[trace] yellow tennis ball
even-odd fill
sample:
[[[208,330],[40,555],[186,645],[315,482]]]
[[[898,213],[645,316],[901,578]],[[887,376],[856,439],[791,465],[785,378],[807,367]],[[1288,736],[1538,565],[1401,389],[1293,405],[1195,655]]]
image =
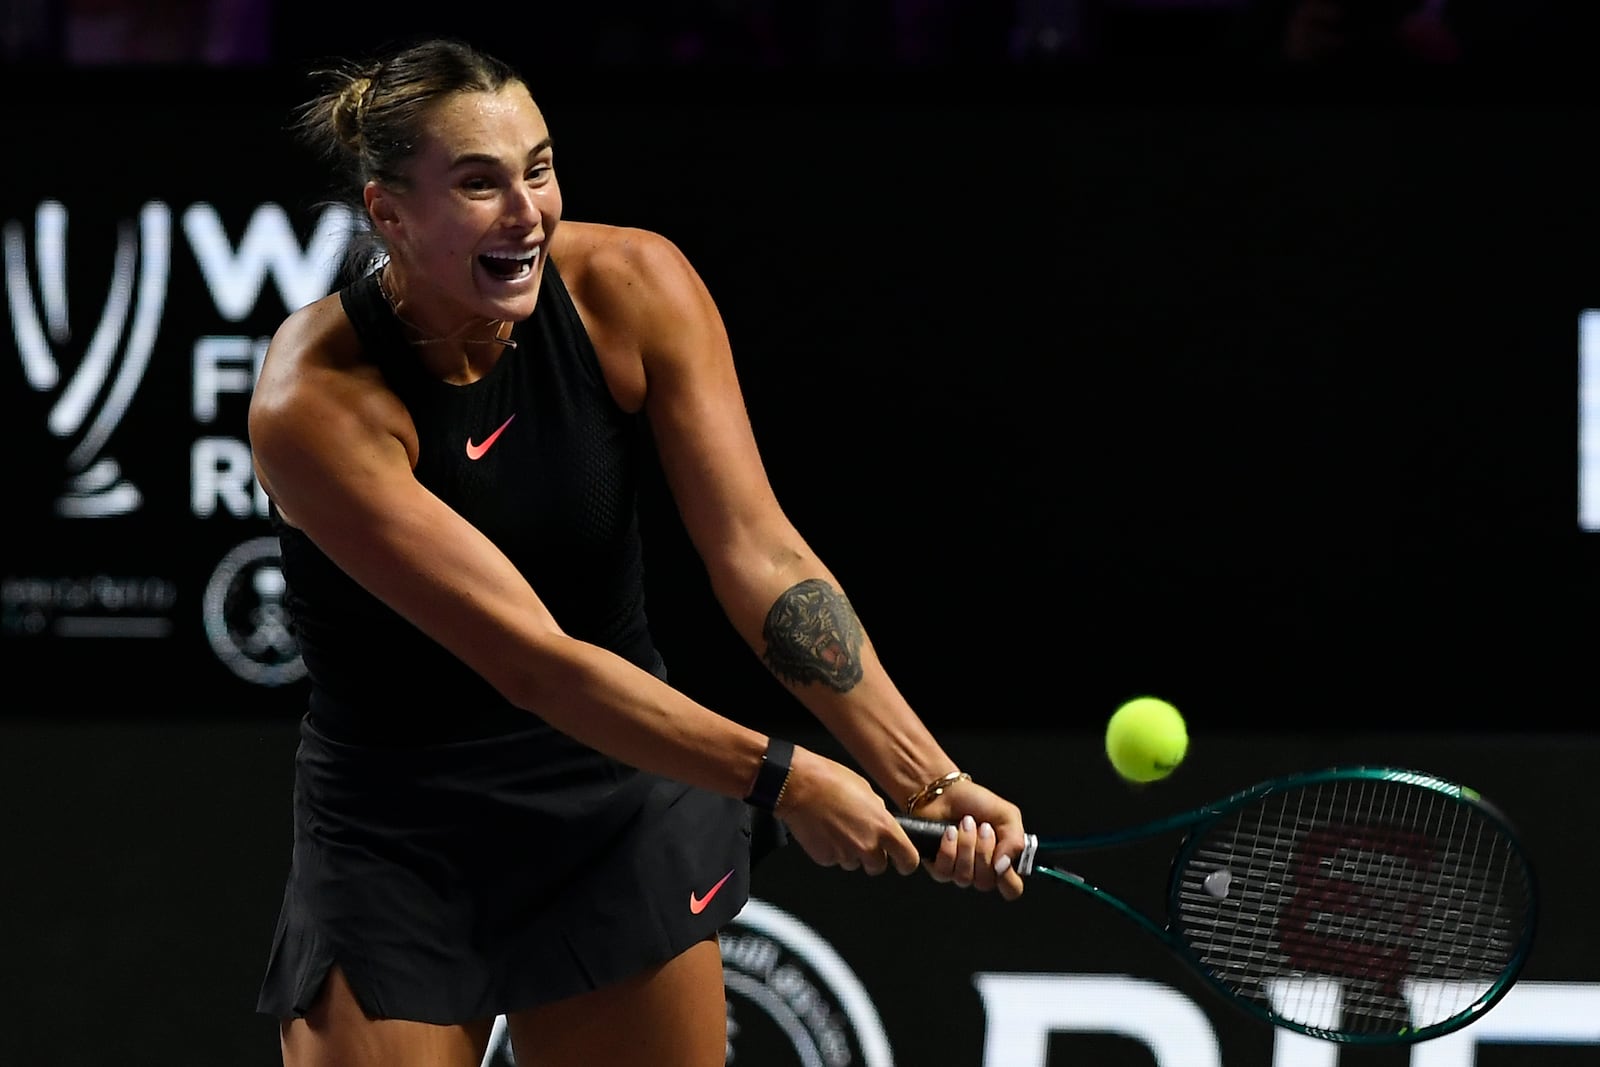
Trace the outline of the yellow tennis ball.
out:
[[[1115,711],[1108,722],[1105,741],[1107,755],[1115,771],[1127,781],[1146,783],[1165,778],[1180,765],[1187,752],[1188,736],[1184,719],[1171,703],[1151,695],[1128,700]]]

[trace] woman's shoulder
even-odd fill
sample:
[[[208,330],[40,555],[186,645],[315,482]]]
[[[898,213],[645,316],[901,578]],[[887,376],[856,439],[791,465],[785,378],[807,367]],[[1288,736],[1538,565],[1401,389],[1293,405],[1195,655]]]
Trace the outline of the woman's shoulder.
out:
[[[381,375],[374,363],[367,358],[338,291],[304,305],[287,316],[271,338],[253,393],[253,407],[263,410],[297,410],[309,402],[314,406],[330,395],[348,399],[355,392],[370,392],[381,385]]]
[[[312,431],[335,427],[349,435],[357,425],[376,426],[398,436],[405,423],[399,403],[384,383],[380,368],[366,356],[337,291],[293,311],[283,322],[271,340],[252,394],[250,409],[251,437],[267,445],[306,438]]]
[[[692,284],[696,275],[677,244],[661,233],[645,228],[567,220],[562,220],[551,243],[550,257],[570,290],[591,307],[607,307],[617,300],[635,308],[652,296],[670,299],[681,294],[683,285]]]
[[[343,305],[341,294],[336,291],[309,303],[290,313],[282,322],[272,338],[268,356],[277,355],[282,362],[306,362],[335,365],[348,363],[359,356],[360,346],[352,323]]]
[[[550,257],[560,270],[564,279],[587,278],[626,284],[657,280],[687,268],[688,264],[681,251],[673,241],[659,232],[645,228],[579,221],[562,220],[551,243]]]

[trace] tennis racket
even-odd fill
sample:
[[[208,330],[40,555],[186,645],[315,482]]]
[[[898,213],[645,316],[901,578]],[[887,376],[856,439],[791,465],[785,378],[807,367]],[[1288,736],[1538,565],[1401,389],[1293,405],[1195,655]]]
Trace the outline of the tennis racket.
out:
[[[1324,1040],[1369,1045],[1415,1043],[1457,1030],[1488,1011],[1513,985],[1530,951],[1536,927],[1537,891],[1534,872],[1513,828],[1497,809],[1471,789],[1416,771],[1375,767],[1332,768],[1269,780],[1193,810],[1122,831],[1075,837],[1029,837],[1016,868],[1027,879],[1041,875],[1077,888],[1108,904],[1158,938],[1226,1000],[1271,1024]],[[1183,836],[1171,859],[1164,919],[1155,919],[1060,864],[1075,854],[1182,831]],[[900,821],[926,858],[936,855],[946,824],[902,816]]]

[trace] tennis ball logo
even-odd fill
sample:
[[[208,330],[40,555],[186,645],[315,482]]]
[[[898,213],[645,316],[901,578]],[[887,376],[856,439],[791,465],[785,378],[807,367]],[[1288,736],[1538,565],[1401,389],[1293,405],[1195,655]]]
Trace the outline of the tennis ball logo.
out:
[[[1107,755],[1115,771],[1126,780],[1138,783],[1154,782],[1167,777],[1181,764],[1187,752],[1188,740],[1186,725],[1181,715],[1171,703],[1155,697],[1145,696],[1127,701],[1116,710],[1108,722],[1105,741]]]

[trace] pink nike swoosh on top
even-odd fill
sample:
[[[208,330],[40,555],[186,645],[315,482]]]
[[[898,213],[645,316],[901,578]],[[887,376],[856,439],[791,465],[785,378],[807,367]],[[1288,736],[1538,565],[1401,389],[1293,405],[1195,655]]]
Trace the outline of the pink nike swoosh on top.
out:
[[[703,911],[736,871],[731,870],[709,889],[705,897],[697,897],[695,893],[691,891],[689,905],[691,913],[698,915]]]
[[[481,458],[495,442],[515,418],[515,414],[513,414],[480,444],[475,444],[469,436],[465,448],[468,459],[475,461]]]

